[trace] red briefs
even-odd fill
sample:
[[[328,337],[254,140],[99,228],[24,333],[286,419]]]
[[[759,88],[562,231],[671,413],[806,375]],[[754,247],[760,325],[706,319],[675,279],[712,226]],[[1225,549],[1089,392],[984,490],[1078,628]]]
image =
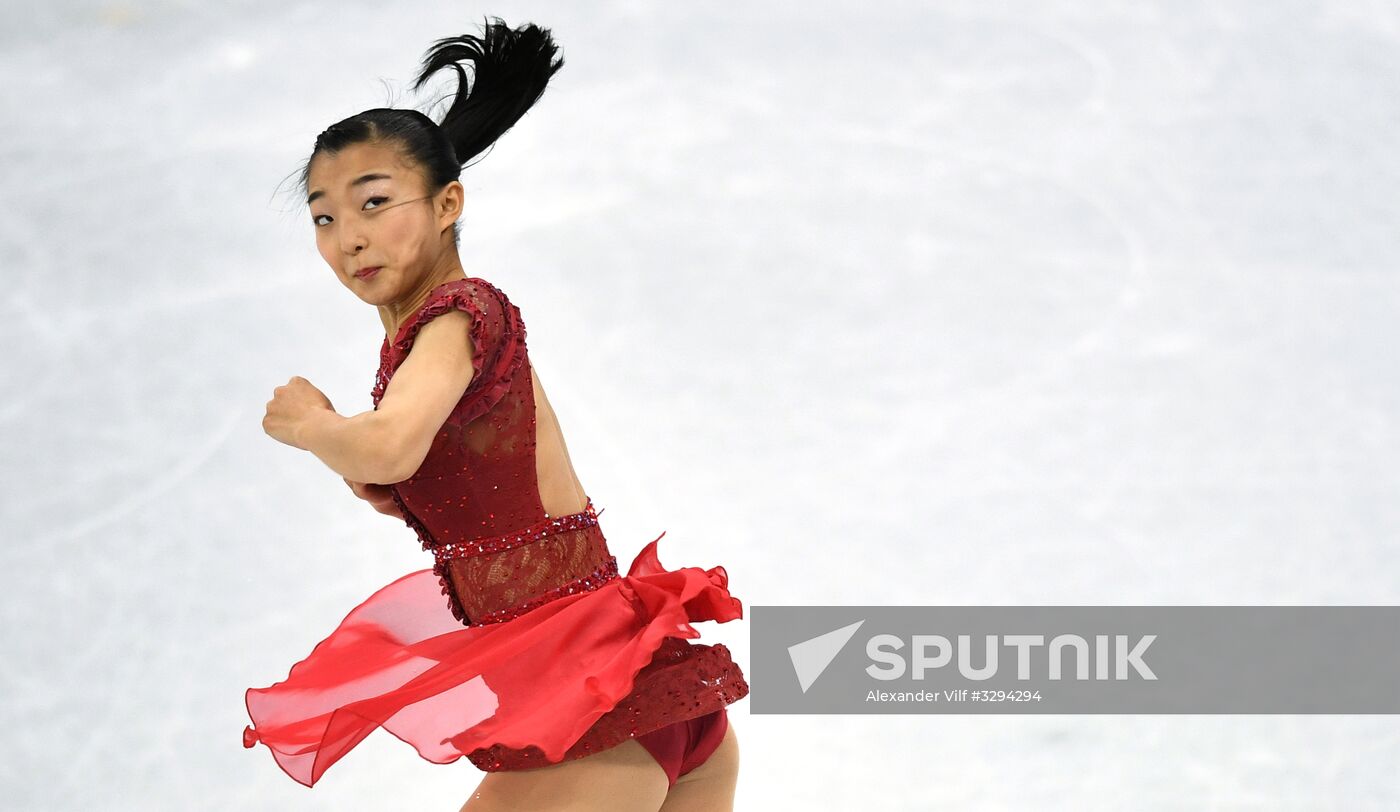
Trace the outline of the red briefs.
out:
[[[678,778],[704,763],[717,748],[723,739],[728,728],[727,709],[722,708],[709,714],[671,724],[635,738],[648,750],[668,775],[670,786],[674,786]]]

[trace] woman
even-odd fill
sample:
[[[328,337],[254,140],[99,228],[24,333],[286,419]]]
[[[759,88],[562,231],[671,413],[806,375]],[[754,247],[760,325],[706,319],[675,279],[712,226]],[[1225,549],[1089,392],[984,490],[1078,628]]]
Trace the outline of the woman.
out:
[[[465,274],[458,252],[462,164],[485,149],[525,114],[563,63],[547,31],[532,25],[510,30],[499,19],[482,33],[440,40],[427,52],[415,89],[443,68],[457,72],[459,91],[440,124],[413,110],[372,109],[343,120],[321,134],[302,174],[319,251],[343,285],[379,311],[386,333],[372,395],[375,409],[345,418],[310,382],[295,376],[269,401],[263,428],[275,439],[315,454],[379,511],[402,517],[434,557],[435,566],[400,577],[363,602],[280,683],[247,692],[246,748],[265,743],[286,773],[308,786],[376,727],[384,727],[436,764],[467,758],[488,774],[462,809],[472,812],[513,809],[731,810],[739,755],[725,707],[749,693],[744,677],[725,646],[693,644],[693,622],[742,618],[722,567],[666,570],[657,559],[658,538],[644,547],[624,577],[609,551],[592,503],[574,472],[557,419],[529,359],[522,313],[494,283]],[[469,88],[461,60],[475,63]]]

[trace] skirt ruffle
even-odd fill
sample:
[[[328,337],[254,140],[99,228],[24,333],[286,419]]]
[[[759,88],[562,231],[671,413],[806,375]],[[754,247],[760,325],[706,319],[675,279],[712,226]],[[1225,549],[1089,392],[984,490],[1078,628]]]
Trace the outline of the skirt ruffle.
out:
[[[638,675],[671,638],[699,638],[692,622],[742,619],[742,601],[730,595],[724,567],[666,570],[657,559],[657,540],[647,544],[627,572],[593,590],[563,596],[506,622],[465,628],[447,611],[437,575],[430,568],[412,572],[383,587],[362,602],[279,683],[246,691],[246,706],[253,724],[244,728],[244,747],[266,744],[280,767],[297,782],[312,787],[327,769],[380,726],[410,745],[427,761],[445,765],[482,748],[537,749],[548,763],[560,762],[595,722],[631,693]],[[730,693],[728,702],[748,691],[740,678],[741,691]]]

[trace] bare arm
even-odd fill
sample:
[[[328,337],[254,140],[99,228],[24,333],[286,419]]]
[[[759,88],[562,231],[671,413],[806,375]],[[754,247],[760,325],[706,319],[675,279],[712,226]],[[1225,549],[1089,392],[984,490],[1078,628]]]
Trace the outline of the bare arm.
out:
[[[296,430],[297,445],[312,452],[343,478],[360,483],[387,484],[399,482],[412,476],[425,460],[434,438],[470,383],[473,375],[469,314],[450,310],[421,326],[408,355],[396,370],[377,408],[347,418],[327,409],[308,413]]]

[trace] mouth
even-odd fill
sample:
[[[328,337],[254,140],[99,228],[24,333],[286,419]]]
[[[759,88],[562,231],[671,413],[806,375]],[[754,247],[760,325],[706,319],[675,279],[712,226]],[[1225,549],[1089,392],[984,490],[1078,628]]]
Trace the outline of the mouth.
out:
[[[354,273],[355,278],[366,279],[370,278],[380,270],[382,266],[372,266],[370,267],[362,268]]]

